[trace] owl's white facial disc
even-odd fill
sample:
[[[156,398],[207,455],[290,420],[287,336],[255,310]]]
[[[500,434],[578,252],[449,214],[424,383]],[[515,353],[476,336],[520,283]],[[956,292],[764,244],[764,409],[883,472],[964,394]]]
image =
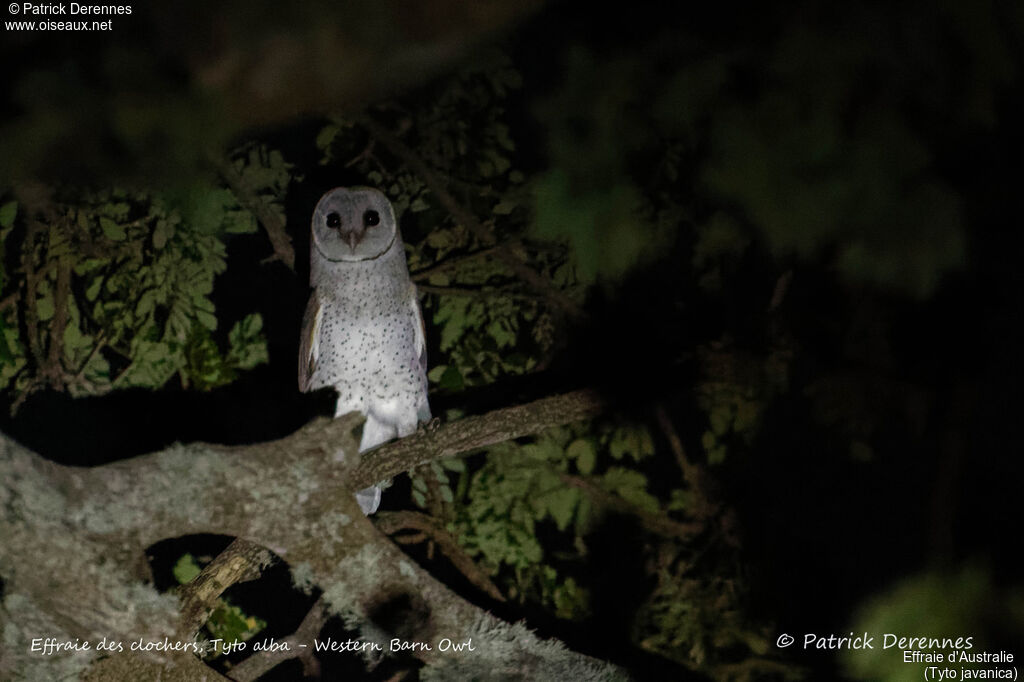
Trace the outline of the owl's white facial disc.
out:
[[[396,240],[397,224],[391,204],[381,192],[372,188],[359,187],[355,188],[336,188],[324,194],[315,208],[312,219],[312,238],[316,249],[328,260],[352,262],[376,259],[389,250]]]

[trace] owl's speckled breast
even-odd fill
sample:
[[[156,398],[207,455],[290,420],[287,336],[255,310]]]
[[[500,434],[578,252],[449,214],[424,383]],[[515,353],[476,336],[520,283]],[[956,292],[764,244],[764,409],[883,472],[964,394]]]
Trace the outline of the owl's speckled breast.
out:
[[[409,305],[367,306],[329,297],[322,298],[323,320],[320,332],[320,358],[313,386],[334,386],[339,394],[339,402],[353,409],[368,408],[379,402],[414,401],[426,390],[426,380],[415,349],[416,323]]]
[[[416,427],[418,413],[425,411],[427,388],[425,370],[421,363],[422,340],[419,315],[400,242],[387,253],[374,261],[322,264],[317,270],[315,283],[322,311],[319,333],[319,357],[311,382],[311,388],[333,386],[339,394],[336,415],[355,410],[393,425],[396,435],[405,435]]]

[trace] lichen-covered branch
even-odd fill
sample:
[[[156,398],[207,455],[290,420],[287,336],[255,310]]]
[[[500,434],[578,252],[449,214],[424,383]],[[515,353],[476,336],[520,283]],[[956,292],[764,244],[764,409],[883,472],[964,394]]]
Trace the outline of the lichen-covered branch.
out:
[[[606,409],[606,403],[595,391],[581,390],[535,401],[525,405],[496,410],[485,415],[464,418],[433,431],[426,429],[401,440],[390,443],[366,453],[350,475],[356,489],[393,476],[430,461],[463,454],[480,448],[533,434],[548,428],[594,417]]]
[[[156,453],[90,469],[66,467],[49,462],[0,435],[0,576],[5,586],[0,628],[6,646],[0,654],[0,678],[26,675],[56,679],[82,677],[94,664],[119,670],[103,679],[135,679],[126,671],[145,669],[181,679],[195,660],[192,651],[179,650],[116,653],[98,663],[97,649],[47,656],[31,651],[31,641],[43,638],[158,642],[174,640],[181,616],[177,596],[158,593],[131,575],[132,558],[156,540],[196,533],[226,533],[266,547],[289,563],[298,585],[321,588],[329,611],[361,627],[363,637],[387,646],[394,634],[394,620],[379,620],[401,603],[416,612],[401,620],[404,639],[434,645],[417,653],[435,679],[468,678],[500,670],[504,679],[618,679],[624,675],[616,667],[567,650],[560,642],[540,640],[523,626],[506,624],[463,600],[416,565],[363,516],[350,491],[441,456],[450,456],[596,414],[602,401],[584,390],[466,419],[385,446],[359,459],[353,431],[361,418],[356,415],[318,420],[284,440],[247,446],[177,445]],[[437,647],[440,640],[473,645],[457,654]]]
[[[272,562],[273,558],[267,550],[260,546],[237,538],[191,581],[179,589],[181,612],[177,633],[181,639],[191,639],[203,625],[210,612],[214,609],[221,594],[230,586],[237,583],[255,579],[260,575],[261,569]]]

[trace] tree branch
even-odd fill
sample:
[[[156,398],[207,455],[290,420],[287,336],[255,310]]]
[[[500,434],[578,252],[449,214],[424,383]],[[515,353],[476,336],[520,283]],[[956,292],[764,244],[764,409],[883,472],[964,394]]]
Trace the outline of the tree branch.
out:
[[[163,451],[90,469],[66,467],[45,460],[0,435],[0,574],[5,592],[0,629],[11,637],[0,654],[0,675],[57,679],[82,675],[91,666],[162,666],[164,678],[189,679],[183,672],[196,658],[173,651],[124,652],[113,656],[93,649],[74,655],[42,657],[30,651],[33,638],[159,642],[173,636],[181,617],[178,600],[137,582],[130,570],[132,556],[159,539],[197,533],[229,534],[266,547],[288,562],[301,585],[321,588],[329,611],[361,625],[363,636],[386,647],[394,632],[375,614],[394,613],[393,604],[412,603],[420,617],[403,619],[404,639],[434,644],[433,649],[416,653],[443,678],[487,677],[500,668],[508,679],[622,679],[622,670],[566,649],[561,643],[541,640],[523,626],[505,623],[466,602],[413,563],[361,513],[351,491],[439,457],[451,456],[596,414],[604,403],[592,392],[580,391],[465,419],[397,441],[359,458],[353,430],[362,419],[356,414],[317,420],[284,440],[247,446],[174,445]],[[472,643],[475,653],[442,651],[435,645],[443,638]]]
[[[561,480],[568,485],[578,488],[594,499],[597,503],[638,519],[642,527],[658,535],[685,540],[691,539],[704,529],[704,524],[695,522],[685,523],[676,521],[663,514],[650,512],[600,487],[586,478],[569,474],[560,474]]]
[[[298,658],[302,661],[305,677],[319,678],[319,663],[308,644],[315,639],[330,617],[325,599],[321,597],[314,604],[294,633],[281,641],[284,646],[276,650],[265,650],[249,657],[231,669],[228,676],[237,682],[250,682],[257,679],[281,663],[292,658]]]
[[[58,266],[54,295],[54,315],[50,326],[49,343],[45,364],[41,369],[41,373],[55,390],[61,390],[64,386],[64,374],[62,361],[64,346],[64,335],[67,325],[69,313],[68,306],[71,284],[71,264],[70,259],[65,257],[60,259]]]
[[[505,597],[485,573],[462,548],[454,537],[433,518],[423,513],[412,511],[399,511],[397,512],[379,512],[376,516],[376,526],[386,533],[392,535],[403,530],[418,530],[424,539],[429,538],[435,541],[440,550],[469,581],[492,598],[502,602],[506,601]]]
[[[278,213],[271,209],[267,202],[252,189],[230,160],[223,160],[216,163],[219,173],[242,207],[249,211],[263,227],[272,245],[275,256],[291,270],[295,270],[295,254],[290,237],[287,232],[285,222]]]
[[[593,417],[606,410],[606,403],[595,391],[580,390],[557,396],[541,399],[525,405],[500,409],[481,416],[468,417],[443,426],[434,431],[424,429],[406,438],[386,444],[365,453],[351,475],[355,490],[394,476],[433,460],[460,455],[494,444],[534,434],[548,428]]]
[[[181,616],[177,630],[178,638],[184,641],[191,640],[206,621],[210,612],[214,609],[221,594],[232,585],[258,578],[263,568],[273,561],[272,555],[263,547],[237,538],[209,564],[189,583],[180,587],[178,591],[181,602]]]
[[[448,272],[459,267],[464,263],[473,261],[478,259],[490,257],[495,255],[500,246],[490,247],[448,258],[432,265],[418,270],[409,274],[411,278],[414,282],[424,282],[432,276]]]
[[[416,287],[418,291],[423,293],[450,296],[476,298],[487,298],[499,296],[512,298],[536,300],[536,295],[525,295],[521,292],[502,287],[448,287],[425,284],[417,284]]]

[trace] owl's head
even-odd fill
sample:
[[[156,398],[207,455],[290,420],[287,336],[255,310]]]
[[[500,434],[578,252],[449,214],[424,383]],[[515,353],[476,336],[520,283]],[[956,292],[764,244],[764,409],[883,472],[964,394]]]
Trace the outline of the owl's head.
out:
[[[330,261],[342,261],[351,262],[373,260],[388,252],[396,241],[397,225],[392,206],[384,194],[374,188],[362,187],[345,188],[339,187],[325,193],[318,202],[313,214],[311,227],[313,244],[319,253]]]

